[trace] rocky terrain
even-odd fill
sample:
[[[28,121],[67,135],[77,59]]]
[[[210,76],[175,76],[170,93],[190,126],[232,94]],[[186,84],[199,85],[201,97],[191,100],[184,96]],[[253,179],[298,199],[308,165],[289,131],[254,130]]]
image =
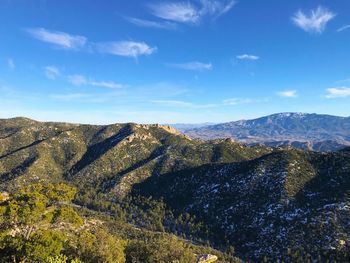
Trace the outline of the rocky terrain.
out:
[[[240,142],[251,145],[258,144],[262,144],[275,147],[291,147],[310,150],[323,151],[332,151],[340,149],[350,145],[350,117],[343,117],[315,114],[293,113],[281,113],[251,120],[243,120],[213,125],[209,125],[193,128],[184,128],[184,126],[179,126],[180,130],[192,138],[208,139],[231,138]]]
[[[208,244],[222,251],[229,251],[238,257],[255,261],[280,259],[293,262],[313,258],[349,260],[350,238],[350,155],[349,148],[329,153],[323,153],[292,149],[275,148],[264,146],[246,146],[229,139],[221,139],[206,141],[194,140],[170,127],[161,125],[117,124],[103,126],[60,123],[43,123],[23,118],[0,120],[0,190],[11,193],[20,187],[34,182],[65,182],[77,187],[78,193],[75,204],[110,215],[114,206],[122,207],[128,221],[135,226],[148,228],[142,211],[149,214],[148,220],[154,223],[159,221],[159,225],[153,230],[170,232],[190,239],[197,244]],[[266,126],[270,121],[266,118],[260,126]],[[347,136],[338,130],[339,136]],[[151,205],[156,208],[149,213]],[[327,125],[319,129],[327,130]]]

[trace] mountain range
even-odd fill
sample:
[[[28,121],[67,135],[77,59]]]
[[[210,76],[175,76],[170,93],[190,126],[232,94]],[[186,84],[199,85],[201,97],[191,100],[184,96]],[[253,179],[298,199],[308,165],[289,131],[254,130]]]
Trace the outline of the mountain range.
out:
[[[350,117],[341,117],[328,115],[297,113],[281,113],[250,120],[243,120],[219,124],[209,125],[204,125],[197,127],[191,128],[173,125],[187,135],[193,138],[198,138],[206,140],[210,139],[227,138],[231,138],[240,142],[251,145],[258,144],[262,144],[275,147],[292,147],[311,150],[322,151],[332,151],[340,149],[350,145]]]
[[[261,145],[248,146],[231,139],[197,140],[183,134],[170,126],[137,124],[133,123],[105,125],[85,125],[64,123],[40,122],[25,118],[0,119],[0,191],[14,193],[21,187],[34,183],[66,183],[78,188],[74,204],[106,215],[123,214],[127,224],[151,231],[164,231],[185,238],[194,244],[205,244],[241,259],[257,262],[266,261],[304,262],[309,259],[348,261],[350,248],[350,148],[329,152],[318,152],[289,148],[277,148]],[[252,135],[261,138],[263,134],[270,139],[275,133],[278,140],[283,135],[289,135],[296,139],[301,139],[304,131],[309,130],[303,138],[326,138],[333,141],[334,137],[350,140],[347,131],[350,119],[337,117],[299,114],[279,114],[255,120],[237,122],[206,127],[204,131],[215,131],[215,128],[226,127],[229,134],[234,134],[234,130],[241,130],[240,137],[250,139]],[[253,134],[252,127],[260,127],[260,132]],[[322,124],[318,129],[314,128],[322,119]]]

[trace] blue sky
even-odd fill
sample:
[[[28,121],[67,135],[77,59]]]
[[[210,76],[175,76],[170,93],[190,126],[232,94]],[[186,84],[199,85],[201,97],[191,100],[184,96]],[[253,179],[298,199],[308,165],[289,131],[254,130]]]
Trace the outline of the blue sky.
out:
[[[222,122],[255,117],[280,112],[311,112],[350,116],[350,2],[346,0],[285,0],[240,0],[145,1],[133,0],[70,1],[46,0],[0,0],[0,118],[23,116],[43,120],[95,123],[136,122],[147,123],[185,123]]]

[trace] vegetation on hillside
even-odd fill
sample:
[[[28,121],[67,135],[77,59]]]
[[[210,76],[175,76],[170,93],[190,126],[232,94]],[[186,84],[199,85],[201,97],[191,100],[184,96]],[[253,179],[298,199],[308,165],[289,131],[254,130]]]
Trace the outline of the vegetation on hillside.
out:
[[[160,233],[145,233],[140,229],[134,227],[131,232],[142,232],[128,238],[122,230],[130,228],[126,222],[115,224],[115,218],[109,217],[104,219],[99,215],[86,211],[81,211],[82,216],[77,212],[79,208],[72,203],[76,192],[74,187],[62,184],[33,184],[21,189],[14,195],[3,195],[0,205],[0,223],[1,227],[0,238],[0,248],[1,262],[70,262],[74,263],[83,262],[128,262],[132,263],[139,262],[180,262],[189,263],[197,261],[196,253],[205,251],[207,249],[194,246],[180,240],[174,236]]]
[[[321,153],[290,149],[276,149],[262,146],[248,147],[230,140],[217,140],[205,142],[191,139],[168,127],[156,125],[120,124],[104,126],[78,125],[59,123],[41,123],[26,119],[0,120],[0,163],[1,253],[5,261],[70,262],[169,262],[170,258],[183,262],[195,262],[201,255],[212,254],[217,256],[219,262],[236,262],[238,258],[260,261],[271,260],[301,261],[312,258],[347,260],[350,242],[349,234],[350,180],[350,156],[348,150],[330,153]]]

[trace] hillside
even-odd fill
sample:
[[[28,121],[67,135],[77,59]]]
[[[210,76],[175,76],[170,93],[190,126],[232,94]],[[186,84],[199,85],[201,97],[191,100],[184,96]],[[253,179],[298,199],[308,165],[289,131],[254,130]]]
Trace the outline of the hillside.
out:
[[[100,126],[59,123],[44,123],[22,118],[0,120],[0,191],[12,194],[31,183],[66,183],[75,187],[77,191],[73,204],[104,217],[111,217],[129,227],[142,229],[156,233],[173,233],[195,245],[209,245],[226,253],[222,258],[224,263],[231,255],[258,261],[264,259],[282,259],[293,262],[312,257],[334,258],[347,261],[350,241],[349,217],[350,165],[350,153],[346,150],[330,153],[320,153],[289,149],[277,149],[264,146],[247,147],[229,139],[207,141],[193,140],[168,126],[156,125],[143,125],[131,123]],[[120,235],[130,238],[130,232],[119,224],[111,223],[109,228]],[[139,240],[144,240],[144,232],[137,234],[137,229],[132,235]]]
[[[84,263],[90,263],[101,262],[105,263],[168,262],[204,263],[215,262],[239,262],[239,259],[224,254],[211,248],[193,244],[189,241],[164,232],[159,232],[138,228],[117,216],[111,216],[88,209],[72,203],[76,192],[76,188],[66,184],[37,183],[20,188],[17,193],[0,193],[0,262],[15,262]]]
[[[149,179],[144,183],[135,188],[135,193],[164,199],[165,203],[176,211],[185,211],[198,217],[210,226],[213,240],[221,240],[223,236],[234,246],[241,256],[257,260],[265,256],[273,258],[286,255],[288,249],[292,253],[301,253],[300,248],[306,253],[328,254],[339,250],[348,252],[349,233],[349,223],[350,193],[350,154],[338,153],[322,155],[294,150],[271,153],[255,160],[234,164],[225,164],[207,165],[192,169]]]
[[[209,139],[226,138],[230,138],[248,144],[263,144],[276,147],[285,147],[290,146],[296,148],[321,151],[331,151],[340,149],[350,144],[350,118],[316,114],[290,113],[280,113],[252,120],[244,120],[219,124],[206,126],[192,129],[181,129],[184,133],[193,138]]]
[[[68,124],[64,123],[42,123],[20,118],[5,120],[0,120],[0,163],[1,181],[7,185],[15,185],[34,180],[46,179],[55,180],[69,180],[87,188],[99,186],[105,192],[111,192],[119,196],[125,195],[132,185],[152,175],[166,173],[213,162],[235,162],[255,158],[272,150],[264,147],[246,147],[229,140],[219,140],[206,143],[192,140],[171,127],[158,125],[118,124],[103,126]]]

